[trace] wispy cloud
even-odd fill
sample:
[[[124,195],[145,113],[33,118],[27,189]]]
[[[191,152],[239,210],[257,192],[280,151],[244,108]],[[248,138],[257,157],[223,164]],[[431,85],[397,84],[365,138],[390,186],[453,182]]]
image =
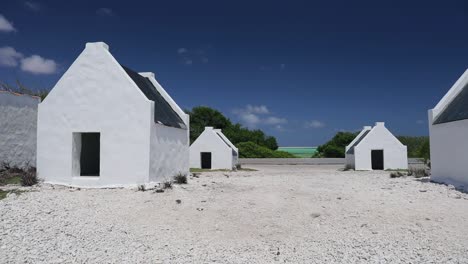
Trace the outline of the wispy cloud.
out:
[[[35,74],[52,74],[56,72],[57,70],[57,64],[54,60],[48,59],[46,59],[38,55],[32,55],[21,60],[21,68],[23,71],[28,72]]]
[[[7,46],[5,47],[1,47],[0,50],[0,65],[2,66],[11,67],[15,67],[19,65],[19,61],[23,58],[23,54],[17,51],[12,47]]]
[[[116,15],[115,14],[115,13],[111,8],[103,7],[104,8],[100,8],[96,10],[96,14],[100,16],[108,16],[108,17]]]
[[[272,117],[267,117],[264,121],[265,124],[274,125],[284,124],[287,123],[287,119],[283,118],[282,118],[271,116]]]
[[[4,16],[0,14],[0,31],[3,32],[12,32],[16,31],[16,29],[13,25],[13,23],[7,20]]]
[[[425,123],[424,120],[417,120],[416,123],[417,124],[421,125]]]
[[[309,121],[306,121],[305,123],[305,127],[308,128],[321,128],[325,127],[325,123],[321,121],[317,120],[313,120]]]
[[[177,51],[178,54],[183,54],[188,52],[189,51],[185,48],[179,48]]]
[[[25,1],[24,4],[25,7],[30,10],[36,12],[40,11],[42,8],[42,7],[39,3],[32,1]]]
[[[52,74],[57,71],[58,65],[54,60],[44,58],[38,55],[33,55],[26,57],[21,53],[17,51],[12,47],[7,46],[0,48],[0,66],[11,67],[15,67],[20,66],[20,69],[23,71],[35,74]]]
[[[176,50],[176,51],[180,61],[182,62],[182,64],[190,66],[190,65],[203,63],[201,64],[206,64],[210,61],[207,55],[207,51],[204,49],[194,49],[182,47],[181,47]],[[207,49],[211,48],[211,46],[207,48]]]
[[[254,128],[260,125],[269,125],[274,126],[278,129],[283,127],[281,125],[287,123],[287,119],[278,117],[271,115],[269,109],[264,105],[248,105],[243,108],[237,109],[236,108],[233,112],[239,119],[243,124],[250,128]]]

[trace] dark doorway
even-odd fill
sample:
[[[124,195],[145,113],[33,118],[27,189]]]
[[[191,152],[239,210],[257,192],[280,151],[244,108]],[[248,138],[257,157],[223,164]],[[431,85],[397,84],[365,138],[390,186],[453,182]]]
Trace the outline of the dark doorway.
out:
[[[384,151],[382,150],[372,150],[371,153],[372,165],[372,169],[375,170],[383,170],[384,168]]]
[[[202,152],[201,155],[201,168],[204,169],[211,169],[212,167],[212,161],[211,163],[212,157],[212,153],[210,152]]]
[[[81,133],[81,141],[80,164],[80,176],[99,176],[100,172],[100,133]]]

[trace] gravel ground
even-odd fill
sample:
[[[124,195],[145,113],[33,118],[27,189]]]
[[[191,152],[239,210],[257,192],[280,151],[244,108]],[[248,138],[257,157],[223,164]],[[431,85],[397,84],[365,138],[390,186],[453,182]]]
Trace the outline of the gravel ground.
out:
[[[391,179],[388,172],[365,172],[339,171],[337,166],[257,166],[258,171],[222,172],[202,173],[199,178],[190,178],[189,183],[161,193],[123,189],[86,190],[47,185],[36,187],[25,193],[10,196],[0,201],[0,262],[5,263],[387,263],[468,263],[468,196],[447,186],[422,181],[411,177]]]

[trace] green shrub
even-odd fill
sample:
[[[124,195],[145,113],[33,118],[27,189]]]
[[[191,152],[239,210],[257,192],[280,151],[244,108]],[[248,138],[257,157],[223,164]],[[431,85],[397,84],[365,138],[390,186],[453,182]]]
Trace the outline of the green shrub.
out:
[[[429,137],[425,136],[399,136],[397,137],[402,144],[407,146],[408,156],[408,157],[413,158],[423,158],[426,162],[429,158],[430,153],[429,144]]]
[[[402,177],[407,175],[399,171],[394,171],[396,172],[392,172],[390,175],[391,178],[397,178]]]
[[[32,186],[38,183],[38,179],[36,173],[36,169],[33,167],[31,167],[27,169],[21,174],[21,184],[24,186]]]
[[[233,123],[219,111],[205,106],[198,106],[184,112],[190,115],[190,143],[194,142],[208,125],[217,129],[222,129],[224,135],[235,145],[242,142],[253,142],[258,145],[274,150],[278,148],[276,137],[268,136],[260,129],[251,130],[238,123]]]
[[[317,153],[312,157],[339,158],[345,158],[345,150],[346,146],[350,144],[354,139],[358,133],[346,132],[338,132],[332,139],[317,148]]]
[[[429,176],[429,175],[425,168],[409,168],[408,172],[408,176],[414,176],[416,178],[426,177]]]
[[[281,151],[275,151],[263,146],[258,145],[253,142],[244,142],[236,144],[239,150],[240,159],[241,158],[294,158],[294,155],[291,154],[287,152]]]
[[[180,173],[175,176],[174,177],[174,183],[179,184],[187,184],[187,176],[184,174]]]

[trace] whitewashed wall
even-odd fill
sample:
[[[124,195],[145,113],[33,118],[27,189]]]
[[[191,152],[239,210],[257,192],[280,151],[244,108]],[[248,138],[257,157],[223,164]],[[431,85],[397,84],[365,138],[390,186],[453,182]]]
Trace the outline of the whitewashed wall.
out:
[[[175,175],[180,174],[188,175],[189,171],[189,145],[188,130],[170,127],[168,127],[153,123],[151,130],[150,168],[150,182],[161,182],[172,179]]]
[[[376,124],[363,140],[356,146],[354,151],[355,161],[355,170],[372,170],[371,150],[377,150],[384,149],[384,169],[408,169],[407,148],[385,127],[383,122],[377,122]]]
[[[36,162],[37,114],[37,108],[40,101],[40,97],[25,95],[21,95],[4,91],[0,91],[0,163],[4,162],[12,166],[16,166],[21,168],[25,168],[29,166],[36,167]]]
[[[449,184],[468,191],[468,157],[467,153],[468,147],[468,120],[463,120],[433,125],[432,110],[429,110],[429,122],[430,144],[431,178],[432,181]]]
[[[212,152],[212,169],[231,169],[236,166],[233,162],[232,149],[224,143],[222,139],[218,137],[215,130],[211,127],[206,127],[203,133],[194,141],[190,147],[190,168],[201,168],[201,152]]]
[[[466,70],[434,108],[428,111],[430,142],[431,179],[431,180],[442,183],[451,184],[457,187],[468,191],[468,169],[467,171],[468,157],[467,153],[468,147],[468,120],[461,120],[452,122],[433,125],[434,120],[457,96],[463,89],[468,82],[468,70]]]
[[[350,168],[355,169],[355,158],[354,154],[348,154],[348,151],[355,143],[357,141],[368,131],[372,129],[372,127],[370,126],[364,126],[360,133],[355,137],[351,143],[346,146],[345,151],[345,165]]]
[[[63,76],[45,100],[39,105],[38,114],[38,155],[37,159],[38,175],[47,182],[86,187],[108,187],[125,186],[145,183],[149,181],[150,151],[150,133],[153,101],[149,101],[109,52],[106,43],[88,43],[85,49]],[[101,132],[100,153],[100,177],[80,177],[72,172],[72,132]]]

